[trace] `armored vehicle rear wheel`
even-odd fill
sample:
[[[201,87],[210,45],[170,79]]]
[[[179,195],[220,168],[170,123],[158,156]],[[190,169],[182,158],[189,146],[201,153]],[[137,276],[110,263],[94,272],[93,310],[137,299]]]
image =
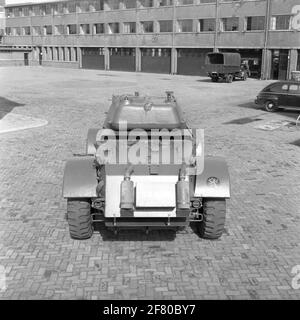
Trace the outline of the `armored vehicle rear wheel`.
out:
[[[67,199],[67,218],[69,226],[69,230],[71,238],[76,239],[87,239],[91,237],[93,233],[93,229],[91,211],[91,205],[89,199]]]
[[[203,202],[203,220],[199,224],[199,233],[201,237],[208,239],[215,239],[219,238],[222,234],[224,229],[226,212],[226,204],[225,199],[210,199]]]

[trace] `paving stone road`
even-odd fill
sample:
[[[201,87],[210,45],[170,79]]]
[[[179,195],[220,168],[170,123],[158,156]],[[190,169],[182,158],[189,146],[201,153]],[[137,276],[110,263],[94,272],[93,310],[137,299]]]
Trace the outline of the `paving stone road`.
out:
[[[300,149],[299,145],[300,131],[294,125],[284,126],[272,131],[261,130],[255,127],[273,120],[295,120],[300,112],[288,111],[271,114],[257,108],[253,103],[256,93],[270,82],[251,79],[229,83],[212,83],[205,78],[151,74],[118,73],[95,70],[71,70],[37,67],[11,67],[0,69],[0,95],[1,117],[9,112],[26,116],[47,120],[47,126],[0,134],[0,264],[6,275],[6,288],[0,286],[0,299],[300,299],[300,291],[292,288],[292,268],[300,263]],[[224,156],[227,160],[231,175],[232,197],[228,202],[228,212],[225,232],[220,240],[210,241],[199,238],[190,227],[176,234],[172,232],[152,231],[148,236],[140,231],[121,231],[117,237],[102,227],[87,241],[77,241],[70,239],[65,218],[66,203],[61,194],[64,165],[67,159],[84,152],[85,140],[88,128],[102,125],[112,93],[130,93],[138,90],[142,93],[162,95],[166,89],[174,91],[191,125],[205,129],[205,154]]]

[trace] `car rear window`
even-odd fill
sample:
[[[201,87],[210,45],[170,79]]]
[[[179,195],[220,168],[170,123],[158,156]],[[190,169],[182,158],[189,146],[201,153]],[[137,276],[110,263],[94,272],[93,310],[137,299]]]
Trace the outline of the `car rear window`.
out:
[[[264,91],[270,92],[274,92],[278,93],[283,92],[287,92],[288,88],[288,85],[286,84],[276,84],[274,85],[273,85],[265,89],[267,90]]]
[[[300,94],[300,86],[295,84],[291,84],[293,85],[290,85],[289,89],[291,93],[295,93]]]

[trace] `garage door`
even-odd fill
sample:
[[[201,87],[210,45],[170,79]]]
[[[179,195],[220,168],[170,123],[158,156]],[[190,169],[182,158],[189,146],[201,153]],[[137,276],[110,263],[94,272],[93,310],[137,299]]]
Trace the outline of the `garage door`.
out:
[[[104,52],[103,48],[82,48],[82,68],[87,69],[99,69],[103,70],[105,69],[104,56]]]
[[[127,71],[135,71],[135,49],[133,48],[110,48],[110,70]]]
[[[178,49],[177,62],[177,72],[178,74],[187,75],[195,75],[206,76],[205,65],[205,57],[207,53],[212,51],[212,49]]]
[[[167,48],[162,49],[158,48],[149,48],[145,49],[142,49],[141,52],[142,55],[141,60],[141,71],[143,72],[164,73],[171,73],[171,49],[165,49]]]

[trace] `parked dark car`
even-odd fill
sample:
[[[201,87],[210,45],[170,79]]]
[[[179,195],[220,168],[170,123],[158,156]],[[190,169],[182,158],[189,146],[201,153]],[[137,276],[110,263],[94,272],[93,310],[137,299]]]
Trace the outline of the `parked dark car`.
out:
[[[258,95],[255,100],[256,104],[264,106],[265,110],[269,112],[274,112],[280,107],[296,108],[300,108],[300,81],[279,81],[269,85],[262,90]]]

